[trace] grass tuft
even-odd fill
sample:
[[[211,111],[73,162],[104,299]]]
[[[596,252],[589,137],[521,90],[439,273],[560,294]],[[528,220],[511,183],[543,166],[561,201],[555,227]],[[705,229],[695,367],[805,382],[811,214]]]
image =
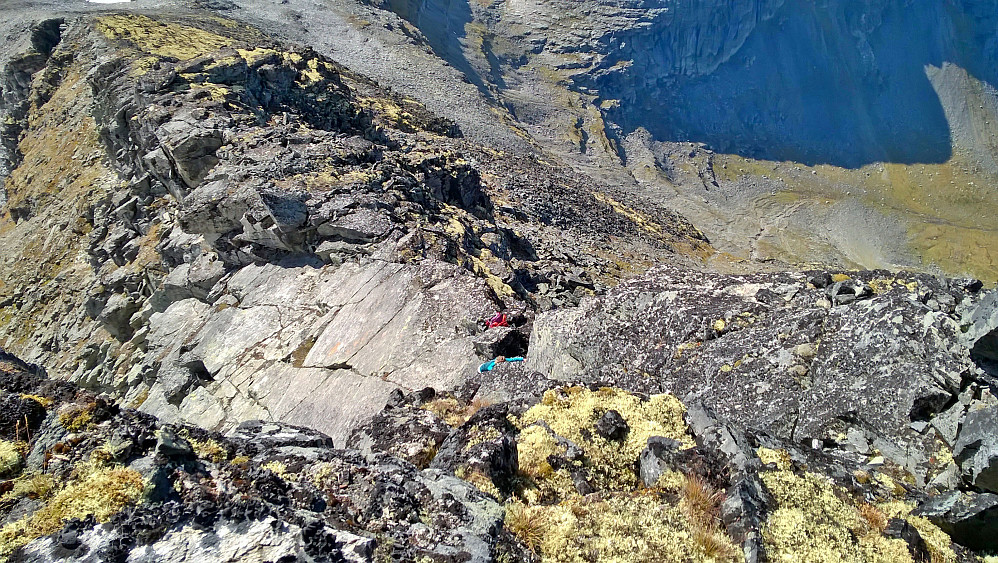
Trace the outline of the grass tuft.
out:
[[[505,523],[507,528],[528,547],[536,553],[540,553],[540,548],[548,526],[548,519],[543,507],[531,507],[520,502],[514,501],[506,505]]]

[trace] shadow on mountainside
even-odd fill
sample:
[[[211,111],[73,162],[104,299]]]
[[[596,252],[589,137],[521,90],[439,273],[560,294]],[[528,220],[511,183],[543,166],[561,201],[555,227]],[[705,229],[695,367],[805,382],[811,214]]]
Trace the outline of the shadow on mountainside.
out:
[[[954,149],[950,123],[937,90],[947,88],[945,75],[930,82],[932,71],[950,63],[966,70],[972,77],[993,85],[996,81],[995,1],[962,6],[919,0],[914,7],[886,6],[879,12],[843,1],[819,7],[812,3],[786,3],[773,18],[760,22],[744,43],[716,68],[701,74],[679,69],[686,61],[670,60],[669,46],[676,44],[678,31],[667,26],[653,26],[654,32],[637,31],[631,41],[622,41],[620,60],[633,59],[635,64],[625,73],[607,73],[594,80],[603,97],[623,101],[606,116],[623,127],[625,134],[643,126],[659,140],[703,142],[716,151],[753,158],[857,168],[872,162],[941,163],[949,160]]]

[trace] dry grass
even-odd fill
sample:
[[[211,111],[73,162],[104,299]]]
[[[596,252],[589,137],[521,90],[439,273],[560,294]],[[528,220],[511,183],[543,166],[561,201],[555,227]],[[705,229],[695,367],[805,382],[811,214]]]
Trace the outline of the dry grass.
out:
[[[723,560],[735,558],[738,554],[730,539],[720,528],[720,504],[724,498],[724,493],[716,489],[704,478],[695,474],[683,475],[682,483],[679,490],[680,500],[680,507],[689,522],[691,540],[697,545],[708,558]]]
[[[543,507],[531,507],[519,502],[510,502],[506,507],[505,524],[509,530],[535,553],[540,553],[540,548],[548,526],[548,519]]]
[[[691,527],[691,539],[700,549],[707,558],[715,560],[728,560],[735,559],[740,554],[732,543],[730,538],[716,527],[711,527],[693,524]]]
[[[689,519],[707,525],[714,525],[719,517],[719,506],[724,497],[723,492],[717,490],[703,478],[695,474],[685,475],[679,492],[681,497],[681,506]]]
[[[877,533],[882,533],[888,523],[887,516],[880,510],[874,506],[867,503],[863,503],[859,505],[858,510],[860,515],[869,525],[872,530]]]
[[[489,406],[491,402],[479,399],[474,400],[468,404],[462,404],[456,398],[452,397],[442,397],[429,402],[420,407],[433,413],[443,420],[449,425],[453,427],[458,427],[463,424],[481,409]]]

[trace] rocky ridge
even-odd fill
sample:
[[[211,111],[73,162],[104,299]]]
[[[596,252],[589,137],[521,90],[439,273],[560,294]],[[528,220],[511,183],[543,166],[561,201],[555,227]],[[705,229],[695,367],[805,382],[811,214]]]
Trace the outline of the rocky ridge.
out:
[[[250,25],[206,15],[112,12],[36,25],[32,50],[11,60],[4,75],[5,146],[13,147],[1,233],[0,309],[2,356],[2,552],[13,560],[118,560],[187,559],[471,561],[603,560],[623,541],[634,542],[625,560],[823,560],[974,561],[993,549],[996,496],[996,296],[979,282],[903,272],[826,270],[725,274],[702,271],[705,259],[732,269],[766,268],[725,261],[683,217],[597,179],[581,178],[546,153],[499,152],[464,137],[461,127],[310,50],[278,43]],[[528,357],[479,374],[477,364],[499,355]],[[507,312],[510,326],[485,329],[481,322],[497,310]]]
[[[21,104],[30,109],[14,130],[21,161],[8,180],[9,198],[4,226],[6,346],[87,386],[114,390],[127,402],[171,421],[184,420],[219,429],[247,418],[262,417],[315,426],[341,440],[355,422],[373,414],[367,399],[383,400],[393,388],[455,387],[496,345],[480,341],[477,321],[496,309],[564,306],[621,277],[632,265],[679,251],[690,254],[709,250],[699,231],[665,209],[653,216],[628,208],[625,195],[568,176],[567,172],[533,157],[506,156],[460,140],[455,126],[306,50],[284,50],[250,27],[204,18],[154,20],[146,16],[109,15],[67,23],[61,40]],[[54,107],[71,111],[78,137],[63,137]],[[634,251],[620,259],[606,235],[634,241]],[[31,268],[13,268],[28,256],[39,252],[46,258]],[[31,52],[7,65],[14,70],[38,58]],[[358,400],[336,407],[327,398],[345,394]],[[65,239],[41,234],[68,228]],[[34,277],[58,283],[33,284]]]

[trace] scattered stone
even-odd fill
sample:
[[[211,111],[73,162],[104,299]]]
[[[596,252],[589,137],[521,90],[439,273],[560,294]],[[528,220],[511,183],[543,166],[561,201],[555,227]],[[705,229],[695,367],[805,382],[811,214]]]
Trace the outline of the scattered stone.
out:
[[[193,449],[190,443],[185,439],[179,436],[175,428],[164,426],[159,430],[156,448],[156,453],[169,457],[185,458],[193,456]]]
[[[883,533],[888,538],[903,540],[907,545],[910,553],[914,561],[919,562],[927,562],[931,561],[931,555],[927,545],[916,528],[907,521],[899,518],[890,518]]]
[[[597,434],[610,441],[620,441],[625,438],[630,429],[627,423],[617,410],[607,410],[595,424],[595,429]]]
[[[648,439],[647,445],[638,458],[639,476],[643,484],[648,487],[652,487],[657,484],[662,474],[667,470],[676,470],[681,464],[680,448],[682,448],[681,442],[668,438],[655,436]]]

